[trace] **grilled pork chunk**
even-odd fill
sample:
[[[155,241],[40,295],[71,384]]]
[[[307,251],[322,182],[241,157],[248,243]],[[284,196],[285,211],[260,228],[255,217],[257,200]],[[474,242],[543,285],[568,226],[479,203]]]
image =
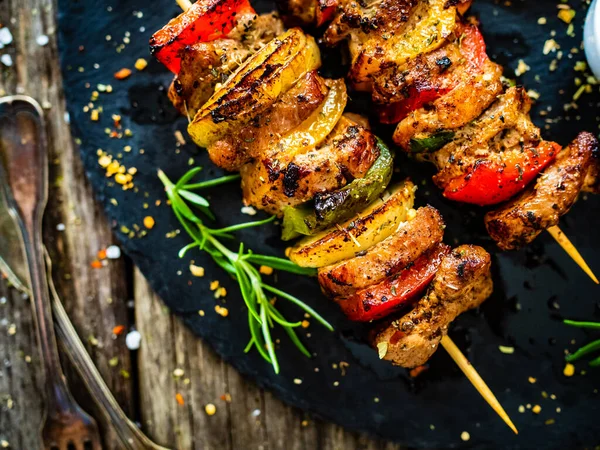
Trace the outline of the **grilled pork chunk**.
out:
[[[436,351],[442,337],[447,334],[449,323],[463,312],[477,307],[492,293],[493,287],[490,270],[490,256],[481,246],[463,245],[453,250],[443,261],[427,293],[416,305],[413,310],[401,317],[388,323],[374,333],[372,344],[378,348],[380,357],[401,366],[410,368],[424,364]]]
[[[531,101],[523,87],[512,87],[497,99],[491,107],[487,110],[476,120],[457,131],[452,141],[431,155],[425,156],[432,160],[437,167],[439,171],[433,178],[437,186],[444,189],[449,181],[463,174],[465,169],[472,165],[475,161],[489,159],[501,163],[503,158],[507,158],[507,152],[514,151],[519,152],[526,145],[536,145],[542,140],[539,129],[532,122],[529,115]]]
[[[341,188],[354,178],[362,178],[379,155],[375,137],[370,131],[343,117],[330,135],[320,147],[301,154],[290,155],[284,151],[267,151],[253,162],[247,164],[240,170],[245,203],[254,205],[272,214],[281,215],[285,207],[298,205],[313,198],[317,194]]]
[[[242,62],[268,42],[284,31],[283,24],[276,13],[258,15],[247,13],[238,18],[238,23],[235,29],[228,34],[227,38],[206,42],[200,42],[182,49],[180,71],[171,84],[169,91],[169,97],[175,107],[183,114],[193,118],[197,111],[212,95],[217,84],[222,83],[233,73]]]
[[[554,163],[544,170],[535,184],[497,210],[487,213],[485,217],[486,227],[490,235],[497,243],[499,247],[505,250],[515,249],[527,244],[537,237],[542,231],[557,224],[561,216],[567,213],[574,203],[583,186],[598,149],[597,139],[589,132],[581,132],[573,142],[558,154]]]
[[[274,148],[283,135],[299,125],[323,102],[328,91],[323,79],[315,70],[308,73],[300,80],[264,113],[256,116],[234,133],[226,136],[222,139],[217,141],[208,148],[209,155],[212,161],[221,168],[232,171],[240,170],[242,165],[254,160],[262,158],[262,154]]]
[[[421,255],[442,241],[445,225],[440,213],[434,207],[426,206],[418,209],[414,218],[409,221],[402,223],[396,232],[376,245],[355,257],[330,266],[319,269],[318,279],[322,289],[328,296],[346,297],[361,289],[379,282],[410,266]]]

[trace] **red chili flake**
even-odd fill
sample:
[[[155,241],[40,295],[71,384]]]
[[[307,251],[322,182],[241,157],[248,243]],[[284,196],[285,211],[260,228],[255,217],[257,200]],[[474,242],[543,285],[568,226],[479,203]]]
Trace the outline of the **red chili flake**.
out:
[[[97,254],[97,258],[100,260],[106,259],[106,249],[100,249]]]
[[[114,334],[118,336],[118,335],[122,334],[125,329],[125,326],[121,325],[118,325],[114,327],[112,331],[113,333]]]
[[[132,71],[130,69],[126,68],[123,68],[114,74],[115,79],[122,80],[127,78],[131,75]]]
[[[176,393],[175,397],[178,404],[182,406],[186,403],[185,402],[183,397],[181,393]]]
[[[417,377],[423,372],[429,369],[428,368],[428,367],[424,365],[421,365],[411,369],[409,373],[412,378],[416,378]]]
[[[92,268],[97,269],[102,268],[102,264],[99,260],[96,260],[92,261],[91,264],[90,264]]]

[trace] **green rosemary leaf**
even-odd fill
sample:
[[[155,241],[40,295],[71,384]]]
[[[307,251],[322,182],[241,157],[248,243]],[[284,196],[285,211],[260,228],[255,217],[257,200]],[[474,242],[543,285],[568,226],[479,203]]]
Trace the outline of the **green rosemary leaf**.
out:
[[[272,361],[265,349],[265,344],[262,338],[261,327],[251,314],[248,314],[248,318],[249,328],[251,333],[252,339],[258,351],[263,358],[268,362],[272,364]]]
[[[201,219],[197,217],[194,213],[175,191],[171,191],[167,190],[167,194],[172,204],[173,208],[179,211],[184,217],[192,222],[197,223],[202,223]]]
[[[191,169],[182,176],[175,185],[176,188],[179,189],[181,188],[189,181],[198,173],[203,169],[199,166]]]
[[[566,362],[573,362],[588,354],[598,350],[600,350],[600,338],[584,346],[579,349],[574,353],[566,356]]]
[[[289,327],[293,328],[301,326],[302,322],[298,322],[292,323],[285,320],[281,314],[277,314],[278,312],[273,305],[269,302],[265,303],[267,304],[268,314],[271,316],[273,320],[279,324],[284,327]]]
[[[294,344],[300,351],[302,353],[309,358],[313,357],[310,353],[302,343],[293,328],[285,328],[285,330],[288,335],[290,339]],[[274,309],[274,313],[282,318],[281,313]]]
[[[196,189],[200,189],[213,187],[240,179],[240,175],[235,174],[233,175],[229,175],[214,179],[192,184],[187,184],[182,187],[187,190]]]
[[[297,298],[287,293],[266,284],[262,284],[262,287],[266,290],[280,297],[290,301],[298,306],[308,313],[313,317],[326,328],[330,331],[334,331],[332,325],[313,309],[309,306]]]
[[[261,326],[262,330],[262,334],[264,339],[269,357],[275,373],[278,374],[280,370],[279,367],[279,363],[275,351],[274,344],[272,340],[268,323],[267,312],[266,314],[267,309],[263,305],[260,311],[260,315],[262,322]],[[258,292],[259,296],[259,302],[267,299],[260,298],[260,294]]]
[[[195,193],[180,189],[177,192],[179,195],[193,204],[198,206],[209,207],[209,202],[203,197]]]
[[[222,233],[227,233],[237,231],[248,228],[260,226],[273,221],[275,219],[275,215],[267,219],[259,221],[255,221],[242,223],[230,226],[219,229],[212,230],[210,231],[220,235]]]
[[[201,244],[195,241],[181,248],[178,254],[179,258],[183,258],[188,251],[193,248],[201,246],[199,245]]]
[[[568,325],[577,327],[582,328],[596,329],[600,329],[600,322],[577,321],[570,320],[565,320],[562,322]]]
[[[597,367],[600,366],[600,356],[594,359],[589,362],[589,366],[593,367]]]
[[[264,265],[271,267],[274,269],[281,270],[291,273],[302,275],[313,276],[317,276],[317,269],[305,267],[301,267],[288,260],[276,257],[263,255],[253,254],[253,253],[246,257],[248,261],[255,264]]]

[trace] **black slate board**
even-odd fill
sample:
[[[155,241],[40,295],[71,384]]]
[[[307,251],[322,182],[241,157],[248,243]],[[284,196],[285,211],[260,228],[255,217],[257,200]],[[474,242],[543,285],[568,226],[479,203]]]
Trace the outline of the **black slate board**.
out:
[[[559,318],[599,318],[598,289],[546,234],[527,249],[510,253],[497,252],[483,230],[481,209],[446,203],[429,181],[433,169],[397,157],[402,176],[409,174],[419,183],[418,204],[430,203],[442,211],[448,223],[447,243],[480,243],[494,254],[495,293],[478,312],[465,313],[454,325],[450,334],[465,352],[517,424],[521,434],[515,437],[475,391],[442,349],[431,359],[429,370],[414,381],[404,371],[381,361],[360,339],[362,329],[347,322],[336,308],[322,297],[315,280],[279,274],[277,283],[319,309],[335,326],[336,333],[329,333],[313,323],[303,338],[315,356],[309,360],[301,355],[283,338],[279,353],[283,372],[278,377],[256,353],[242,353],[248,338],[246,313],[234,284],[202,253],[179,261],[176,251],[189,241],[182,234],[168,240],[164,236],[178,225],[167,206],[154,207],[154,201],[165,197],[155,172],[160,167],[174,180],[187,170],[189,161],[205,166],[204,179],[222,174],[209,161],[205,153],[190,143],[176,150],[174,130],[185,132],[186,118],[178,117],[165,96],[171,75],[156,62],[122,82],[111,76],[122,67],[132,67],[137,57],[149,58],[147,43],[151,34],[179,12],[173,1],[59,0],[59,42],[68,107],[73,131],[80,141],[82,157],[90,180],[128,255],[138,265],[168,307],[239,371],[286,402],[351,429],[361,430],[414,447],[527,448],[577,448],[598,444],[597,418],[600,411],[596,391],[599,371],[589,370],[586,376],[563,377],[563,350],[588,341],[592,335],[560,324]],[[562,105],[575,93],[573,61],[585,59],[582,51],[569,57],[569,49],[580,46],[585,6],[576,3],[575,38],[566,37],[566,25],[556,18],[556,3],[515,1],[510,7],[488,1],[478,1],[472,11],[480,18],[491,56],[505,66],[509,77],[522,57],[532,69],[519,79],[542,95],[533,112],[538,124],[564,114]],[[599,198],[588,198],[580,201],[560,224],[593,268],[600,272]],[[547,138],[566,144],[581,129],[597,131],[598,87],[592,94],[583,94],[577,110],[570,111],[546,132]],[[121,157],[122,163],[139,171],[134,180],[139,192],[109,185],[97,162],[97,148]],[[249,220],[240,212],[241,195],[238,187],[232,184],[209,193],[220,224],[231,224]],[[259,252],[282,256],[284,248],[275,225],[241,232],[238,237]],[[230,293],[226,301],[231,314],[226,320],[213,313],[215,302],[207,281],[218,278]],[[82,111],[98,84],[111,84],[115,91],[101,94],[95,105],[104,107],[99,122],[91,122],[89,112]],[[549,73],[548,66],[555,55],[542,55],[542,47],[553,29],[564,53],[556,71]],[[156,227],[144,238],[129,239],[122,231],[122,225],[132,230],[148,213],[156,218]],[[104,130],[112,125],[111,114],[121,114],[124,128],[130,128],[134,136],[120,140],[109,138]],[[191,258],[208,270],[206,278],[190,280],[188,266]],[[518,413],[518,405],[541,404],[541,414]],[[325,67],[339,67],[337,51],[324,54]],[[499,351],[498,345],[515,346],[515,353],[507,356]],[[344,376],[332,366],[343,361],[350,363]],[[357,95],[352,109],[369,112]],[[391,143],[389,130],[381,128],[378,134]],[[468,431],[472,439],[466,443],[460,440],[461,431]],[[286,315],[301,317],[293,308],[284,306]],[[546,26],[536,24],[540,16],[548,17]],[[272,5],[263,3],[258,9],[266,12]],[[544,398],[542,392],[556,395],[556,399]],[[552,106],[546,117],[538,113]],[[530,375],[538,380],[534,385],[528,382]],[[131,152],[122,151],[125,145],[133,147]],[[127,36],[131,42],[119,49]],[[296,377],[304,381],[299,385],[292,382]],[[581,362],[577,370],[588,368]]]

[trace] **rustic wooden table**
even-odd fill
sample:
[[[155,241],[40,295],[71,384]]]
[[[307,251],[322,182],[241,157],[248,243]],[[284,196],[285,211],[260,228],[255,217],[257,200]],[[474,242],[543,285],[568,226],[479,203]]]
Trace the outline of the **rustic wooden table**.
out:
[[[11,55],[12,65],[3,56],[0,83],[0,95],[22,93],[35,97],[45,109],[51,152],[51,176],[50,199],[45,219],[44,238],[55,265],[55,282],[71,318],[105,380],[128,415],[138,421],[143,430],[158,443],[177,449],[354,449],[397,448],[313,419],[281,402],[244,379],[168,312],[140,274],[124,256],[100,270],[89,266],[99,250],[115,243],[109,226],[88,184],[65,117],[65,103],[56,43],[56,0],[5,0],[0,3],[0,23],[11,30],[15,41],[0,50],[0,55]],[[30,302],[0,279],[0,448],[31,450],[40,449],[39,428],[43,407],[39,357],[33,330]],[[69,382],[81,405],[98,418],[97,412],[72,367],[65,361]],[[140,351],[132,352],[125,345],[125,333],[115,337],[112,328],[123,324],[126,330],[137,329],[143,335]],[[101,423],[106,449],[120,449],[119,443],[110,427]],[[214,403],[218,412],[208,417],[203,407],[208,403]],[[178,404],[176,393],[181,393],[184,404]],[[44,46],[40,36],[49,36],[49,42]]]

